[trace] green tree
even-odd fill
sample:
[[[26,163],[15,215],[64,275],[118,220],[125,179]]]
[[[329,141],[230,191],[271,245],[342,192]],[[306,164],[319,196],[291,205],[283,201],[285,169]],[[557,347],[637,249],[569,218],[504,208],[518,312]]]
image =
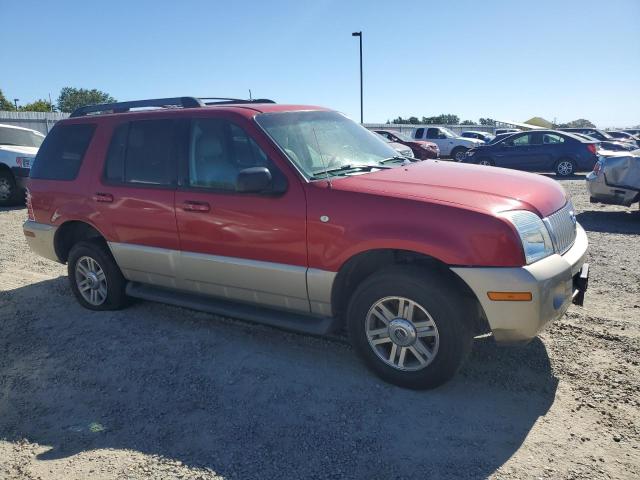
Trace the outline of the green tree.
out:
[[[21,111],[44,112],[48,112],[52,111],[52,105],[49,101],[42,99],[39,99],[23,106],[19,107],[20,112]]]
[[[590,121],[586,119],[578,119],[569,122],[556,125],[556,128],[596,128],[596,126]]]
[[[465,120],[461,122],[460,125],[475,125],[475,122],[474,122],[470,120]]]
[[[89,90],[87,89],[79,89],[71,87],[63,87],[57,100],[57,107],[59,111],[68,113],[72,112],[77,108],[88,105],[106,103],[111,103],[116,101],[115,99],[105,92],[100,91],[96,89]]]
[[[441,114],[441,115],[429,117],[422,117],[421,123],[425,124],[446,125],[455,125],[459,124],[459,120],[460,120],[458,116],[453,114]]]
[[[494,119],[488,118],[481,118],[480,117],[479,122],[481,125],[491,126],[495,126],[496,125],[496,121]]]
[[[1,89],[0,90],[0,110],[7,111],[14,111],[15,109],[13,102],[9,101],[4,95]]]

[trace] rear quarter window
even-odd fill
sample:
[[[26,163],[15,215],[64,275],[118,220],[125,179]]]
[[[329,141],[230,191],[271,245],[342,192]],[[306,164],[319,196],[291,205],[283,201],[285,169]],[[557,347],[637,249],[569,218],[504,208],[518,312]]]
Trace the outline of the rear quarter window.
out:
[[[58,125],[47,135],[38,152],[30,172],[30,177],[36,179],[61,180],[72,180],[76,178],[86,151],[93,136],[96,127],[92,124],[77,124],[73,125]]]

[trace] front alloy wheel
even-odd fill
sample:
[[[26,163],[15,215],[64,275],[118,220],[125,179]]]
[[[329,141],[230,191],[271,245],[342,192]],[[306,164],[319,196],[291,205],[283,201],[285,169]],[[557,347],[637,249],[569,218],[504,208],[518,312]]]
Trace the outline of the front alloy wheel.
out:
[[[569,176],[573,174],[575,169],[574,166],[573,162],[569,160],[560,160],[557,165],[556,168],[556,173],[560,176]]]
[[[365,330],[369,344],[375,353],[384,363],[398,370],[411,371],[421,370],[429,365],[437,355],[439,344],[439,336],[437,327],[426,309],[417,303],[407,298],[394,296],[380,299],[370,308],[366,320]]]
[[[79,291],[85,301],[94,306],[99,306],[103,304],[107,297],[108,288],[106,276],[102,268],[96,260],[88,256],[83,256],[76,262],[75,275],[75,280]]]

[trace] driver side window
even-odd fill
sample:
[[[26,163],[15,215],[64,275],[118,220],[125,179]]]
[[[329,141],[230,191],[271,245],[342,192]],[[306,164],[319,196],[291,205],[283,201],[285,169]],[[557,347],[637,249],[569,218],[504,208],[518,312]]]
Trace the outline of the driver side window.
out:
[[[529,134],[525,134],[516,138],[514,138],[511,142],[512,145],[517,147],[520,146],[528,146],[530,143],[530,136]]]
[[[439,135],[439,129],[435,128],[428,128],[426,138],[429,139],[436,139],[440,138]]]
[[[240,171],[252,167],[268,167],[274,176],[276,170],[265,153],[245,131],[236,125],[223,119],[197,119],[192,121],[189,137],[188,178],[188,185],[192,187],[208,188],[217,190],[236,191],[236,181]]]

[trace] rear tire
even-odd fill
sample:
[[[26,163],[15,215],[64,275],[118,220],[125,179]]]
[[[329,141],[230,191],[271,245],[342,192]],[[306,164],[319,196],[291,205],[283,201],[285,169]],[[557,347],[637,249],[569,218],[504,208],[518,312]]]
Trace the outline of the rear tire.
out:
[[[457,162],[462,162],[465,160],[467,149],[463,147],[457,147],[452,150],[451,155],[452,159],[456,161]]]
[[[356,290],[350,300],[347,312],[347,326],[351,342],[367,366],[383,380],[402,387],[414,389],[425,389],[434,388],[453,378],[470,351],[473,339],[472,330],[466,320],[467,302],[449,283],[425,270],[406,266],[386,269],[367,278]]]
[[[17,185],[14,177],[12,173],[8,171],[2,171],[0,174],[0,206],[10,206],[14,205],[18,203],[19,191],[20,190]]]
[[[558,161],[554,168],[555,173],[557,176],[564,177],[572,176],[576,170],[576,165],[574,161],[570,159],[564,158],[559,160]]]
[[[68,275],[72,291],[81,305],[88,309],[100,311],[105,310],[116,310],[125,307],[128,303],[128,298],[125,293],[126,281],[103,240],[92,240],[79,242],[72,247],[68,259]]]

